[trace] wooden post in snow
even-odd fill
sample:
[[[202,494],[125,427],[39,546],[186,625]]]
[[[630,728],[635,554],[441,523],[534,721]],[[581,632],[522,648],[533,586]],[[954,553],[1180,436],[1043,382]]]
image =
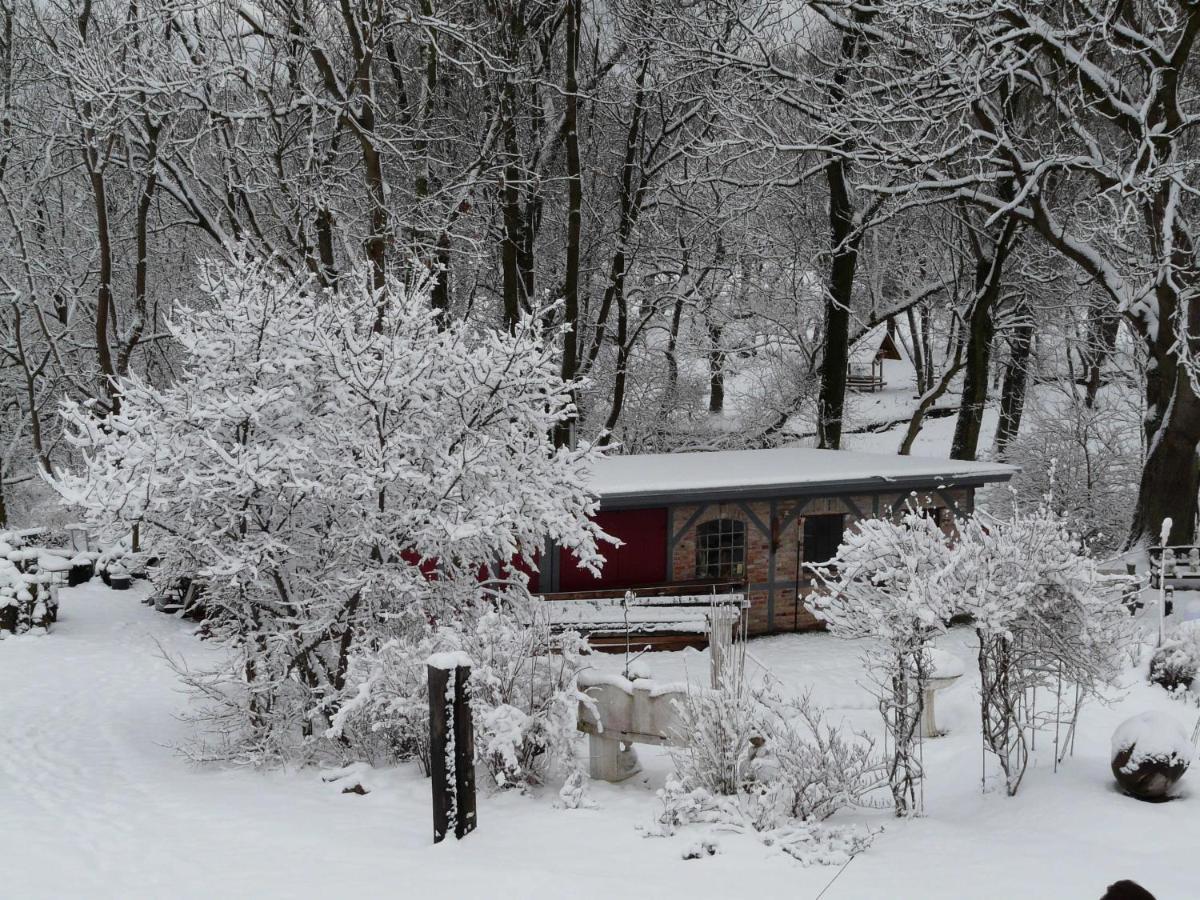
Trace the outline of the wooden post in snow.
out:
[[[441,842],[452,829],[456,838],[460,839],[475,829],[477,823],[474,766],[474,738],[469,696],[470,659],[464,652],[433,654],[427,661],[430,720],[430,754],[434,832],[434,843]]]

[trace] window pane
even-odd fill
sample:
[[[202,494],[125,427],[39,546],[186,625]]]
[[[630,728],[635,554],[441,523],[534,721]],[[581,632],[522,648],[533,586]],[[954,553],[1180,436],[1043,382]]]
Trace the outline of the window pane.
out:
[[[744,571],[745,541],[745,526],[742,521],[731,519],[717,519],[703,524],[697,528],[696,550],[697,558],[697,578],[726,579],[740,577]]]

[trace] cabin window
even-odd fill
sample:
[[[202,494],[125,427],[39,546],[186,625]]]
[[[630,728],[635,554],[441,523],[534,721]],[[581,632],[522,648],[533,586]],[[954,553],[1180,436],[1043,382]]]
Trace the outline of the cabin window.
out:
[[[839,547],[842,542],[844,533],[844,514],[839,514],[805,516],[804,521],[803,550],[804,560],[810,563],[823,563],[836,556]]]
[[[740,579],[744,576],[746,543],[745,523],[734,519],[718,519],[701,524],[697,531],[696,547],[697,557],[697,579]]]

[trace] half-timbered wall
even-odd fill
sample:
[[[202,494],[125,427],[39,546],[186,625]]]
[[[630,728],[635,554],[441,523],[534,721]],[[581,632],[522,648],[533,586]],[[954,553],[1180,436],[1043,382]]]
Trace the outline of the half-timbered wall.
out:
[[[696,578],[696,533],[699,525],[717,518],[733,518],[746,524],[746,580],[749,597],[748,627],[751,634],[812,629],[821,625],[801,599],[813,586],[804,564],[823,561],[806,558],[804,544],[804,520],[805,516],[844,514],[846,529],[859,519],[889,514],[910,502],[919,507],[945,509],[940,524],[949,532],[953,530],[954,516],[971,512],[974,492],[970,489],[952,489],[919,494],[854,495],[672,505],[668,510],[671,581],[686,581]]]

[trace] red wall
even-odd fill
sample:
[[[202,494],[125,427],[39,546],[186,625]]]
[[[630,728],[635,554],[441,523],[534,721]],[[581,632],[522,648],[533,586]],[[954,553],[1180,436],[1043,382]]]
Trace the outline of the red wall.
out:
[[[582,591],[662,583],[668,580],[666,569],[667,541],[667,508],[624,510],[597,513],[595,520],[602,530],[625,543],[617,548],[606,542],[600,542],[600,552],[606,559],[601,578],[597,579],[587,571],[578,567],[574,556],[567,550],[560,550],[560,591]]]

